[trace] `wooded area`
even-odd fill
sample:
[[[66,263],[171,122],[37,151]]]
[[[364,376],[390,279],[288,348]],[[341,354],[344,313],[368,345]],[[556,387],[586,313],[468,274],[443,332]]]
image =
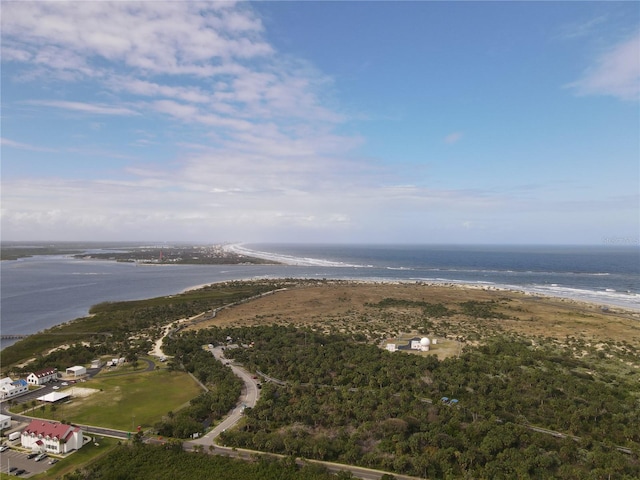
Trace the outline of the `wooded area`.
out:
[[[247,409],[245,423],[239,430],[226,432],[222,438],[227,445],[277,453],[354,464],[430,478],[601,478],[610,474],[618,478],[637,478],[640,474],[637,457],[640,444],[638,386],[634,379],[615,378],[598,368],[594,361],[577,359],[551,346],[545,347],[515,336],[495,338],[478,347],[466,347],[461,356],[440,361],[435,357],[391,353],[346,336],[320,334],[311,330],[280,326],[233,329],[211,329],[186,335],[194,345],[221,342],[229,335],[238,343],[253,344],[251,348],[227,349],[227,356],[255,371],[260,371],[286,384],[267,383],[263,386],[261,399],[255,409]],[[529,429],[531,425],[565,433],[581,439],[559,438]],[[442,396],[459,400],[456,406],[441,402]],[[623,454],[614,446],[627,446],[635,455]]]
[[[344,473],[333,475],[327,472],[323,467],[311,464],[303,467],[298,467],[292,459],[278,460],[267,459],[263,457],[252,463],[221,456],[212,456],[205,453],[187,453],[182,451],[179,444],[166,447],[137,444],[130,446],[120,446],[111,453],[89,467],[65,476],[65,480],[118,480],[135,478],[140,479],[167,480],[217,479],[232,480],[337,480],[353,478],[350,474]]]

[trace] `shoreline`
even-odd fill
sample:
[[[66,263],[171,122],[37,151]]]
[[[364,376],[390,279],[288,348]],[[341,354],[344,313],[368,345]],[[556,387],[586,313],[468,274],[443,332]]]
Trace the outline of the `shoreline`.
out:
[[[320,260],[316,258],[296,258],[288,256],[279,264],[266,264],[258,266],[226,265],[221,268],[211,267],[205,270],[187,270],[181,283],[158,294],[143,288],[135,299],[140,300],[162,296],[169,296],[200,289],[209,285],[231,281],[271,280],[290,278],[318,280],[323,278],[354,282],[419,284],[438,286],[453,286],[475,289],[520,292],[532,297],[541,297],[575,302],[618,311],[630,312],[636,319],[640,311],[640,293],[625,293],[622,288],[635,288],[635,280],[630,279],[628,286],[610,285],[606,279],[585,281],[546,283],[554,280],[548,277],[532,277],[515,272],[515,276],[496,274],[458,274],[454,271],[439,272],[435,269],[428,269],[358,265]],[[47,323],[33,323],[34,329],[28,328],[32,324],[15,322],[7,315],[3,315],[3,333],[33,335],[43,330],[86,316],[93,305],[106,301],[121,301],[108,298],[87,297],[80,308],[70,308],[76,303],[73,298],[53,306],[49,302],[46,312],[42,314]],[[109,274],[120,274],[125,264],[108,261],[77,262],[66,255],[60,256],[46,256],[45,260],[72,265],[71,275],[101,275],[88,277],[78,276],[80,287],[89,287]],[[225,249],[243,252],[251,256],[272,258],[269,254],[244,248],[242,243],[224,245]],[[3,262],[3,269],[35,264],[48,264],[34,258],[19,262]],[[2,349],[16,342],[7,338],[2,341]],[[52,288],[46,284],[40,287],[47,294]],[[124,268],[124,274],[135,275],[130,268]],[[107,264],[118,264],[118,268],[113,267],[103,268]],[[50,323],[52,317],[51,312],[55,312],[54,324]],[[165,275],[158,270],[153,276]],[[602,273],[586,275],[609,275]],[[176,268],[187,268],[176,264]],[[211,274],[201,274],[210,270]],[[481,281],[486,278],[494,281]]]
[[[348,285],[365,285],[382,287],[392,285],[418,285],[425,288],[446,288],[467,291],[502,292],[518,295],[522,295],[532,299],[538,299],[550,302],[559,302],[590,310],[596,310],[602,313],[609,313],[623,315],[640,322],[640,310],[617,305],[606,305],[600,302],[595,302],[584,299],[551,295],[543,293],[528,291],[524,289],[506,286],[453,282],[434,282],[388,279],[371,279],[333,278],[327,277],[325,281],[340,283]],[[165,295],[169,297],[205,288],[212,285],[225,283],[229,280],[194,285],[174,294]],[[88,315],[62,322],[50,328],[54,328],[69,322],[88,317]],[[255,277],[236,280],[249,282],[259,280]],[[316,278],[288,277],[299,280],[319,280]],[[287,277],[273,277],[266,280],[276,281]],[[43,332],[39,331],[28,334],[25,338]],[[11,345],[3,345],[3,349]]]
[[[545,295],[520,289],[494,285],[444,282],[419,282],[394,279],[364,279],[287,277],[282,276],[274,278],[251,278],[202,283],[186,288],[183,292],[195,291],[208,286],[242,281],[273,282],[269,293],[279,290],[287,291],[283,300],[270,299],[271,311],[262,304],[255,306],[247,306],[245,302],[240,302],[238,311],[234,308],[228,311],[245,319],[262,318],[283,315],[293,315],[293,318],[315,318],[323,312],[335,321],[349,322],[353,312],[340,310],[350,301],[351,294],[344,294],[347,289],[357,288],[359,292],[370,292],[365,294],[357,292],[356,297],[364,301],[360,295],[367,295],[380,301],[389,296],[393,296],[390,292],[413,292],[414,297],[434,304],[457,305],[464,301],[498,304],[504,301],[514,301],[521,306],[514,310],[516,317],[520,317],[531,308],[531,317],[524,320],[531,323],[538,314],[549,315],[557,321],[550,326],[557,328],[569,321],[575,321],[577,326],[589,318],[597,319],[598,328],[606,330],[610,322],[625,319],[636,325],[640,320],[640,311],[621,307],[603,308],[601,303],[590,302],[579,299]],[[77,321],[82,321],[88,317],[86,315],[50,328]],[[278,281],[289,281],[289,288],[282,289]],[[41,334],[43,330],[28,334],[27,338]],[[332,295],[339,295],[327,303],[325,298]],[[170,294],[156,298],[171,298],[178,294]],[[271,296],[260,295],[261,298],[271,298]],[[569,313],[572,317],[562,317]]]
[[[621,309],[632,312],[640,312],[640,293],[626,293],[605,289],[604,291],[581,289],[574,287],[564,287],[554,284],[547,285],[541,284],[528,287],[503,283],[446,279],[416,278],[406,279],[388,279],[384,277],[376,277],[371,281],[396,281],[406,283],[417,282],[436,285],[467,285],[481,288],[485,287],[508,291],[519,291],[530,295],[572,300],[604,307]],[[303,258],[253,250],[243,247],[244,243],[224,244],[224,249],[230,252],[272,261],[276,261],[288,266],[301,267],[306,266],[320,268],[324,267],[365,269],[376,268],[372,265],[362,265],[311,258]],[[399,270],[413,270],[405,267],[396,268],[379,267],[380,269]],[[357,277],[354,281],[363,281],[367,278]],[[331,278],[330,274],[327,278]]]
[[[457,288],[463,290],[474,290],[504,292],[525,295],[531,298],[538,298],[572,304],[589,309],[596,309],[603,312],[608,312],[628,315],[636,320],[640,321],[640,305],[635,306],[626,304],[620,304],[610,299],[595,299],[589,296],[553,294],[516,286],[456,281],[409,280],[385,278],[362,278],[326,276],[326,281],[344,282],[355,285],[359,284],[366,285],[388,285],[397,284],[414,285],[418,284],[427,287],[438,287]],[[302,276],[285,276],[256,277],[239,278],[232,281],[243,281],[270,280],[275,281],[279,279],[290,278],[304,280],[318,280],[318,277]],[[201,289],[215,284],[224,283],[231,280],[223,280],[196,284],[176,292],[164,296],[168,297]],[[0,351],[19,341],[18,339],[14,340],[4,339]],[[83,316],[69,319],[46,328],[52,328],[78,319],[87,317],[88,313]],[[40,333],[42,329],[35,332],[26,333],[27,337]],[[149,297],[141,300],[149,299],[154,297]],[[598,294],[595,291],[592,295]]]
[[[416,281],[412,280],[384,279],[331,278],[326,276],[326,282],[340,282],[352,285],[418,285],[429,288],[429,287],[450,288],[464,290],[471,290],[491,292],[502,292],[518,294],[533,298],[572,303],[589,308],[593,308],[604,311],[608,310],[612,312],[626,314],[640,317],[640,306],[636,309],[631,307],[614,304],[608,304],[591,300],[568,296],[551,295],[547,293],[542,293],[513,286],[459,282]],[[179,293],[185,293],[225,282],[221,281],[195,285],[184,289]],[[316,278],[306,277],[289,277],[295,280],[319,280]],[[275,281],[286,277],[274,277],[267,279]],[[257,278],[246,278],[238,281],[253,281]]]

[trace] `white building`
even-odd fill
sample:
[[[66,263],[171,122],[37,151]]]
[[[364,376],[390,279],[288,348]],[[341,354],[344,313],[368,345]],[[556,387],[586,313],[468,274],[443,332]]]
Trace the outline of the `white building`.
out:
[[[418,338],[420,337],[415,337],[410,339],[407,344],[400,344],[396,342],[398,341],[392,339],[388,340],[385,347],[387,351],[393,352],[401,350],[418,350],[424,352],[429,351],[431,346],[437,344],[436,339],[430,339],[426,337]]]
[[[34,372],[30,373],[27,377],[27,382],[32,385],[41,385],[51,381],[57,379],[57,369],[53,368],[47,368]]]
[[[37,397],[37,400],[50,403],[55,403],[69,398],[72,396],[68,393],[66,393],[55,391],[39,397]]]
[[[104,362],[100,359],[96,359],[91,362],[91,367],[92,369],[101,368],[104,364]]]
[[[410,347],[412,350],[429,351],[431,343],[430,339],[426,337],[422,337],[424,338],[410,340],[412,341]]]
[[[40,420],[33,420],[26,429],[22,431],[21,438],[21,443],[22,447],[39,452],[46,452],[62,454],[81,448],[83,444],[83,437],[82,432],[79,427],[58,423],[53,423]]]
[[[5,414],[0,414],[0,430],[10,429],[11,425],[11,416],[3,415]]]
[[[10,377],[6,377],[0,380],[0,400],[6,400],[11,399],[24,394],[28,392],[28,385],[26,381],[21,379],[14,381]]]
[[[66,369],[66,375],[71,375],[76,378],[84,376],[87,372],[85,367],[81,366],[74,366]]]

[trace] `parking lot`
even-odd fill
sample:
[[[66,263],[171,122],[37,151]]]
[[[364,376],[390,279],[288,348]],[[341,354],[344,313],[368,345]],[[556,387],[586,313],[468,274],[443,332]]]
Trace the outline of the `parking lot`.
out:
[[[27,459],[27,453],[21,452],[11,449],[10,449],[0,453],[0,472],[5,473],[9,473],[10,468],[17,467],[18,470],[22,469],[26,472],[19,477],[26,478],[44,471],[52,466],[47,462],[52,458],[48,457],[38,462],[33,459]],[[13,475],[15,471],[10,473]]]

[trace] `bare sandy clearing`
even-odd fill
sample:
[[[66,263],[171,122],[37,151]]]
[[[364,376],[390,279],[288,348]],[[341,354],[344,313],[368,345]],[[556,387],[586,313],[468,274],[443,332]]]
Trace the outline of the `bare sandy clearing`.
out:
[[[617,309],[604,312],[596,305],[558,298],[534,296],[520,292],[451,285],[434,285],[399,283],[365,283],[337,281],[281,291],[219,312],[215,318],[193,325],[189,329],[198,329],[210,326],[247,326],[263,324],[299,324],[340,331],[368,331],[370,336],[382,338],[416,330],[421,331],[425,319],[430,323],[433,334],[452,337],[481,331],[485,333],[514,332],[533,337],[539,336],[563,340],[567,337],[619,341],[640,347],[640,314]],[[431,318],[418,306],[382,308],[375,305],[387,298],[433,304],[441,304],[457,313],[447,317]],[[507,318],[476,319],[461,314],[460,304],[467,301],[492,302],[492,308]]]
[[[64,392],[70,394],[74,397],[79,397],[84,398],[100,392],[100,390],[91,388],[73,386],[68,388],[64,389]]]

